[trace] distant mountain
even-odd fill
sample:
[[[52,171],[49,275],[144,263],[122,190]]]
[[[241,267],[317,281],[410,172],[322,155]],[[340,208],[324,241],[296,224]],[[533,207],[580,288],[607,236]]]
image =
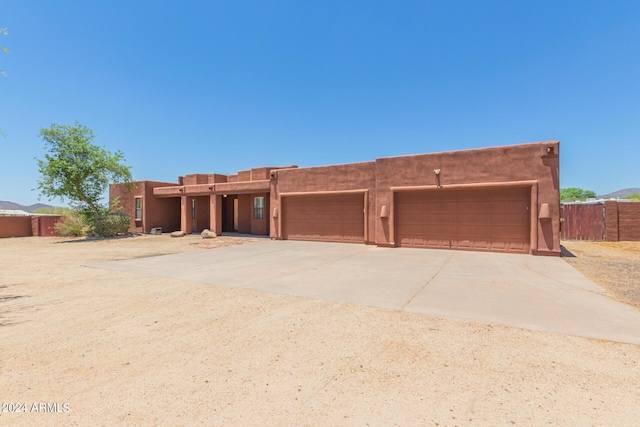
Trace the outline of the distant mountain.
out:
[[[635,193],[640,193],[640,188],[627,188],[629,189],[624,189],[603,195],[596,196],[599,198],[620,198],[628,196]]]
[[[7,201],[0,201],[0,209],[5,210],[22,210],[26,212],[32,213],[36,210],[42,208],[55,208],[55,206],[47,205],[48,204],[37,203],[32,205],[26,206],[11,202]]]

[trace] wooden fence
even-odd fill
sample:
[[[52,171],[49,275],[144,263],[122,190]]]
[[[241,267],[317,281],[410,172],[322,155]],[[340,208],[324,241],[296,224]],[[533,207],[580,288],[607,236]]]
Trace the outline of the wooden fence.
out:
[[[566,240],[613,241],[640,241],[640,202],[619,202],[615,200],[608,200],[603,202],[576,204],[563,204],[560,209],[561,221],[561,239]]]
[[[596,204],[569,204],[561,205],[561,239],[566,240],[578,240],[601,241],[605,240],[605,206],[601,203]]]

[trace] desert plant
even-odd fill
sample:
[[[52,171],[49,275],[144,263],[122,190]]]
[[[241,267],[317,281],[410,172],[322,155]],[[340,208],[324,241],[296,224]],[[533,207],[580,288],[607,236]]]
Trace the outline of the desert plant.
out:
[[[58,221],[55,227],[56,232],[61,236],[66,237],[76,237],[83,236],[87,235],[89,231],[89,227],[85,224],[77,214],[77,212],[72,210],[68,209],[63,215],[60,221]]]
[[[130,225],[131,219],[130,215],[120,212],[115,213],[109,213],[96,216],[94,222],[93,232],[97,235],[103,237],[111,237],[127,233]]]

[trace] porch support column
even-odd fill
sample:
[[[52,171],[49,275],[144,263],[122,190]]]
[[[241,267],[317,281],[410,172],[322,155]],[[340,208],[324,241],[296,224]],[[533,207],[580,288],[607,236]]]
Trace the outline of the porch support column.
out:
[[[191,206],[191,197],[187,196],[181,196],[181,229],[184,233],[188,234],[192,234],[192,229]]]
[[[218,235],[222,234],[222,195],[210,195],[210,206],[209,208],[210,218],[209,222],[210,230],[214,232]]]

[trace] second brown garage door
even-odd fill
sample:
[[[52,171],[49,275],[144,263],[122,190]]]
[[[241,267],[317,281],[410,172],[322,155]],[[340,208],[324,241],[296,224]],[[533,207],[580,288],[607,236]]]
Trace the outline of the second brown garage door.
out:
[[[523,253],[528,253],[530,248],[530,238],[529,187],[485,190],[400,192],[395,195],[396,244],[405,247],[444,248]]]
[[[341,195],[286,196],[282,198],[282,230],[283,239],[340,242],[364,242],[364,194],[348,194]]]

